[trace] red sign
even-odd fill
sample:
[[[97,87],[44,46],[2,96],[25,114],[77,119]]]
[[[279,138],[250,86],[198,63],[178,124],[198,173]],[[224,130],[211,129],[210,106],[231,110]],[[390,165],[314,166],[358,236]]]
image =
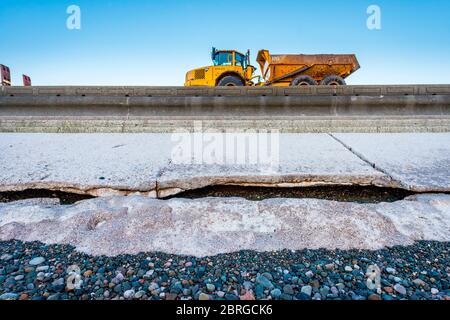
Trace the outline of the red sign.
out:
[[[11,86],[11,80],[10,69],[6,66],[0,64],[0,75],[1,85],[4,86]]]
[[[29,76],[25,75],[21,76],[23,77],[23,85],[25,86],[29,86],[33,85],[31,83],[31,78]]]

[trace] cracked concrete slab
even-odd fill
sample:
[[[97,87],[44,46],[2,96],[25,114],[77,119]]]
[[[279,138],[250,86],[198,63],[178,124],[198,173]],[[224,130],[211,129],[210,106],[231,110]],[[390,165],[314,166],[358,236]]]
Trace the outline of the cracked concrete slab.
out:
[[[102,196],[113,194],[123,195],[137,193],[156,197],[156,178],[162,168],[169,161],[161,151],[166,145],[164,140],[151,138],[147,135],[137,134],[131,135],[107,134],[0,134],[0,191],[18,191],[28,189],[47,189]]]
[[[405,188],[413,191],[422,192],[450,192],[450,133],[392,133],[370,134],[340,134],[332,134],[356,154],[363,158],[368,162],[400,183]]]
[[[314,199],[272,199],[256,202],[238,198],[207,198],[194,200],[182,199],[160,200],[141,196],[115,197],[104,197],[82,201],[70,206],[62,206],[45,200],[32,202],[22,201],[0,204],[0,240],[40,241],[49,244],[71,244],[80,251],[95,255],[108,255],[131,254],[160,251],[165,253],[198,256],[207,256],[244,250],[268,251],[286,249],[294,250],[307,248],[346,249],[366,249],[373,250],[396,245],[409,245],[418,240],[450,241],[450,195],[440,194],[414,195],[395,203],[361,204]]]
[[[215,185],[290,187],[332,185],[370,185],[386,187],[402,187],[415,191],[450,192],[450,134],[319,134],[274,134],[242,133],[106,134],[0,134],[0,191],[18,191],[28,189],[46,189],[102,196],[114,194],[123,195],[139,193],[152,197],[166,197],[183,191]]]
[[[139,192],[154,197],[165,197],[185,190],[220,184],[287,187],[336,184],[393,186],[386,176],[372,168],[326,134],[276,134],[268,138],[267,134],[206,134],[200,137],[200,145],[196,135],[186,134],[169,134],[0,134],[0,191],[18,191],[26,189],[49,189],[103,196],[111,194],[131,194]],[[211,148],[210,138],[217,138]]]
[[[393,187],[397,186],[385,175],[374,169],[326,134],[280,134],[268,144],[275,147],[268,152],[269,156],[263,159],[259,159],[266,156],[265,151],[257,148],[252,152],[256,154],[253,159],[263,160],[253,164],[249,156],[245,161],[235,161],[240,155],[232,151],[219,159],[198,165],[194,154],[192,163],[172,163],[164,169],[164,171],[158,179],[158,197],[166,197],[180,192],[184,190],[190,190],[213,185],[224,185],[288,187],[332,185],[371,185]],[[209,142],[214,136],[203,138]],[[245,134],[238,139],[245,140]],[[266,138],[260,134],[257,139]],[[254,145],[258,145],[259,141],[254,140]],[[247,154],[253,154],[249,150]]]

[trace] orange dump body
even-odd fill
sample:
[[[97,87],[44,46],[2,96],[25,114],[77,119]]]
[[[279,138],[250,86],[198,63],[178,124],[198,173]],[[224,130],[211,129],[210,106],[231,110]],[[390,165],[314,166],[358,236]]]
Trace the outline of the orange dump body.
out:
[[[354,54],[342,54],[338,55],[330,54],[319,54],[315,55],[295,54],[271,55],[268,50],[260,50],[257,57],[257,61],[261,68],[261,72],[263,77],[266,82],[265,85],[282,86],[289,86],[293,80],[300,75],[308,75],[315,79],[319,83],[326,77],[330,75],[336,75],[345,78],[360,68],[357,58]]]

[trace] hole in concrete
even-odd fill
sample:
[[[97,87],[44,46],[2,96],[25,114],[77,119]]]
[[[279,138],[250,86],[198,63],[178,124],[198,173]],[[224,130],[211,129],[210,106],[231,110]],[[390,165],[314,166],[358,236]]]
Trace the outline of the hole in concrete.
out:
[[[93,196],[76,194],[57,191],[43,190],[40,189],[36,190],[27,190],[16,192],[0,192],[0,203],[3,203],[15,201],[28,199],[43,198],[56,198],[60,199],[61,204],[72,204],[82,200],[85,200],[94,198]]]
[[[191,190],[166,198],[183,198],[194,199],[208,197],[241,197],[246,199],[255,201],[273,198],[312,198],[330,200],[345,202],[370,203],[389,202],[393,202],[401,200],[416,193],[402,189],[388,188],[383,188],[372,186],[327,186],[291,188],[263,187],[222,186],[211,186],[200,189]]]

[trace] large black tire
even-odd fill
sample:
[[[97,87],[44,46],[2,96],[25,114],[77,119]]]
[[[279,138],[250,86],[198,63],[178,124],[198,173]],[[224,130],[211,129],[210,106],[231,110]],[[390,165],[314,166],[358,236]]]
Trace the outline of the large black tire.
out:
[[[310,76],[306,75],[301,75],[297,77],[291,82],[291,86],[305,86],[316,85],[318,84],[315,79]]]
[[[221,79],[218,83],[218,86],[244,86],[244,84],[241,79],[235,76],[225,76],[225,77]]]
[[[320,85],[331,85],[335,86],[346,85],[346,84],[345,80],[341,77],[336,75],[332,75],[325,77],[320,83]]]

